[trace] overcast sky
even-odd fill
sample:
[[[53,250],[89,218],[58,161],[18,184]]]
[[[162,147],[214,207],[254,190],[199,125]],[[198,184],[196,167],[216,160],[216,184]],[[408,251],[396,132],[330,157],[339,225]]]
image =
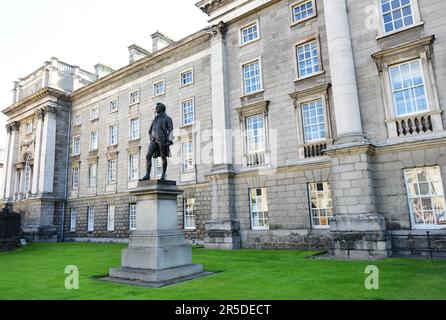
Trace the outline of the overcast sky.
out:
[[[128,64],[128,45],[137,44],[151,51],[151,34],[159,30],[176,41],[207,26],[207,16],[195,6],[196,0],[78,0],[74,1],[60,0],[1,0],[0,5],[0,110],[6,109],[12,102],[11,90],[14,81],[31,73],[52,57],[56,57],[65,62],[93,72],[95,63],[100,62],[117,69]],[[5,147],[4,128],[6,117],[0,114],[0,147]]]

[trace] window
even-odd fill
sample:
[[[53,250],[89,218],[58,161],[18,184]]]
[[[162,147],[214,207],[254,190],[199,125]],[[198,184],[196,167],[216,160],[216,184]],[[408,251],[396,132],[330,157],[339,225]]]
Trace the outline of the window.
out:
[[[95,163],[89,165],[89,186],[91,187],[95,187],[97,183],[97,164]]]
[[[317,45],[317,41],[315,40],[310,42],[297,46],[296,51],[297,55],[298,77],[302,78],[310,76],[320,71],[321,70],[320,66],[318,50]]]
[[[380,0],[381,13],[383,18],[384,29],[386,33],[394,31],[414,24],[414,18],[411,0]]]
[[[114,231],[115,225],[115,206],[113,205],[108,205],[107,210],[107,230],[110,231]]]
[[[113,160],[108,160],[108,175],[107,173],[108,178],[107,180],[109,184],[117,182],[116,181],[116,164],[117,160],[115,159],[111,159]]]
[[[240,44],[243,45],[247,44],[256,40],[259,39],[258,21],[257,23],[257,21],[253,23],[240,29]]]
[[[131,105],[139,103],[139,90],[137,91],[133,91],[135,92],[130,93],[130,105]]]
[[[245,95],[254,93],[262,90],[261,76],[260,65],[260,60],[256,60],[247,64],[243,65],[243,79],[244,93]]]
[[[329,218],[333,217],[333,211],[332,196],[331,189],[329,183],[325,182],[321,182],[319,183],[309,183],[308,187],[309,189],[310,205],[310,209],[311,223],[313,228],[329,228]]]
[[[307,143],[315,141],[322,140],[326,138],[325,125],[324,116],[323,103],[321,99],[313,101],[304,103],[301,105],[302,113],[303,124],[304,138],[304,142]]]
[[[94,208],[92,207],[88,207],[87,211],[88,213],[87,222],[87,231],[90,232],[94,231]]]
[[[110,113],[117,112],[119,108],[119,104],[118,99],[113,99],[115,100],[110,101]]]
[[[72,189],[78,189],[79,185],[79,167],[76,167],[72,168]]]
[[[439,166],[431,167],[408,169],[404,170],[405,179],[412,222],[414,228],[435,228],[446,227],[445,197],[444,195],[443,184]]]
[[[194,101],[195,100],[191,99],[182,102],[182,111],[183,121],[183,125],[189,125],[193,123],[194,121]]]
[[[309,0],[311,1],[306,1],[302,2],[302,1],[294,5],[292,5],[292,12],[293,22],[296,23],[302,22],[316,15],[315,2],[314,0]]]
[[[82,121],[81,115],[80,114],[76,114],[74,117],[74,126],[80,126]]]
[[[269,229],[268,209],[267,202],[267,197],[266,188],[260,188],[256,189],[250,189],[250,199],[251,221],[252,229],[254,230],[265,229]]]
[[[195,168],[194,169],[193,154],[193,146],[192,142],[187,142],[182,144],[183,170],[183,172],[193,171]]]
[[[413,61],[390,67],[389,71],[391,83],[391,88],[393,96],[393,100],[396,116],[402,116],[410,114],[423,112],[428,110],[428,105],[424,82],[421,61],[418,59]]]
[[[98,148],[98,130],[97,130],[90,132],[90,150],[97,150]]]
[[[129,229],[132,230],[136,230],[136,204],[130,204],[129,207]]]
[[[70,232],[74,232],[76,231],[77,217],[77,213],[78,213],[77,209],[73,208],[71,209],[70,224]]]
[[[29,154],[26,159],[25,165],[24,176],[24,192],[26,193],[31,191],[31,177],[32,175],[30,163],[31,156]]]
[[[92,108],[91,106],[90,114],[90,118],[91,120],[95,120],[99,118],[99,106],[93,106]]]
[[[130,120],[130,140],[140,139],[140,118],[135,118]]]
[[[196,229],[195,218],[195,214],[194,210],[195,204],[195,198],[187,198],[185,199],[184,200],[184,229],[189,230],[194,230]]]
[[[75,136],[77,137],[73,137],[73,155],[75,156],[80,155],[80,145],[81,141],[79,136]]]
[[[26,134],[28,134],[32,133],[33,129],[33,122],[31,121],[29,122],[27,122],[26,125]]]
[[[156,82],[154,85],[154,92],[153,94],[155,97],[158,96],[165,94],[165,82],[163,79],[162,81]]]
[[[185,86],[193,83],[193,69],[189,69],[181,73],[180,77],[181,79],[181,86]]]
[[[264,126],[264,118],[263,114],[259,114],[247,117],[246,118],[246,129],[247,149],[247,153],[252,153],[265,150],[265,136],[264,138],[265,133]]]
[[[129,179],[130,181],[134,181],[138,180],[139,164],[139,154],[131,154],[129,157]]]
[[[110,146],[117,145],[118,143],[118,129],[117,125],[113,125],[109,127],[109,144]]]

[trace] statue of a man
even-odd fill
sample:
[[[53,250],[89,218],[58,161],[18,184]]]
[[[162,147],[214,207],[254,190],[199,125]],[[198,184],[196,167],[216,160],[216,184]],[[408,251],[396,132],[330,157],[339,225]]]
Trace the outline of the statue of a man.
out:
[[[150,175],[152,164],[152,158],[162,157],[162,173],[161,180],[165,179],[167,167],[167,157],[171,156],[169,147],[173,144],[173,121],[166,113],[166,106],[161,103],[157,103],[155,108],[156,116],[152,122],[149,131],[150,142],[146,158],[146,175],[140,181],[150,180]]]

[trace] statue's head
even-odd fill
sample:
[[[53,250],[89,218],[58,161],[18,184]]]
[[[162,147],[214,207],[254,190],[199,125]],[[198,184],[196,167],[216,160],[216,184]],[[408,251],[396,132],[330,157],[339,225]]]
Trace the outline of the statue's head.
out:
[[[161,114],[166,112],[166,106],[162,103],[158,103],[157,102],[156,107],[155,109],[157,114]]]

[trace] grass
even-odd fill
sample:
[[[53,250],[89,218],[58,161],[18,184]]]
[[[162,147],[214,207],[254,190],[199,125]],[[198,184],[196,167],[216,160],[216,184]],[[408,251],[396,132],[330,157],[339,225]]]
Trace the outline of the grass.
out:
[[[446,261],[417,260],[413,259],[390,259],[372,263],[380,269],[380,290],[365,290],[364,281],[367,276],[363,271],[369,262],[305,259],[315,252],[289,250],[265,251],[247,250],[230,251],[208,250],[200,248],[193,248],[193,262],[204,264],[205,270],[217,272],[213,275],[157,289],[110,283],[97,280],[98,277],[107,275],[109,267],[118,267],[120,263],[120,252],[127,245],[119,244],[96,244],[74,243],[40,244],[36,243],[14,252],[0,253],[0,299],[124,299],[223,300],[263,299],[268,300],[289,299],[293,300],[300,299],[446,299]],[[66,290],[64,284],[66,276],[64,272],[66,265],[76,265],[79,269],[79,290]]]

